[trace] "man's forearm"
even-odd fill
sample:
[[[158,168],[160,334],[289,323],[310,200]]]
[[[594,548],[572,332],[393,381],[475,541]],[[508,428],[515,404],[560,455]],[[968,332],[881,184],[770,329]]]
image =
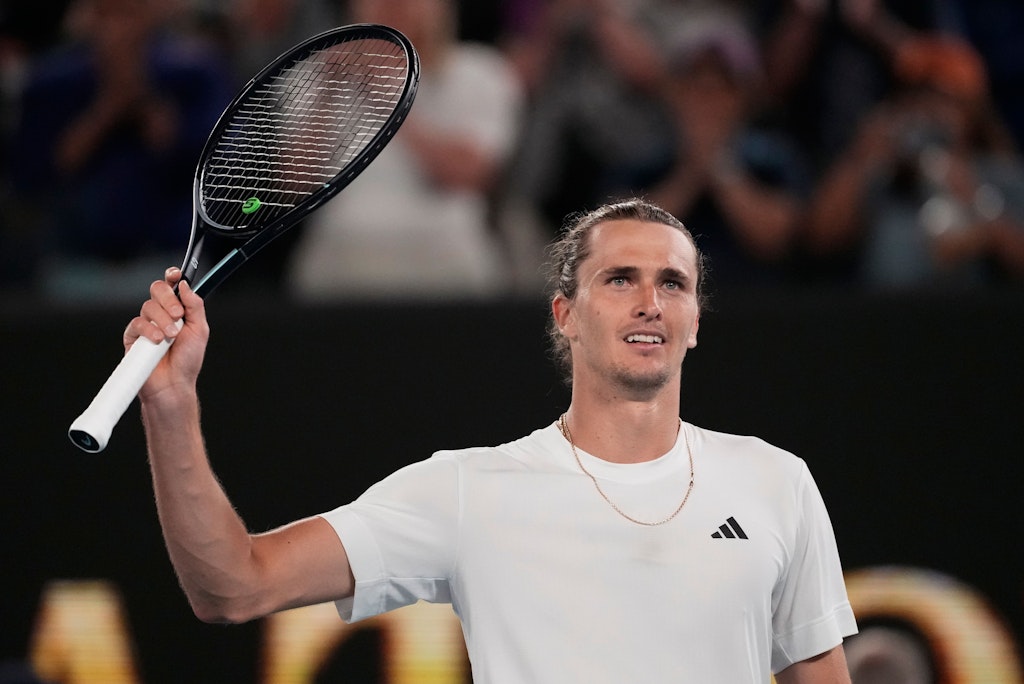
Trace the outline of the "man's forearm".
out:
[[[193,392],[143,402],[142,413],[147,436],[148,449],[159,518],[171,560],[196,615],[206,621],[228,621],[232,619],[228,601],[246,594],[246,569],[250,558],[251,538],[210,467],[200,427],[198,399]]]

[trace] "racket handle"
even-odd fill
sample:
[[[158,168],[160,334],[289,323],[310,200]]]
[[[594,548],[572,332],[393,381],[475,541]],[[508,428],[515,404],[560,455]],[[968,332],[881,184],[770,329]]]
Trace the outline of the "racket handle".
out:
[[[129,349],[87,408],[69,427],[68,436],[74,444],[86,452],[97,453],[104,449],[114,428],[154,369],[169,349],[172,339],[166,338],[158,344],[141,336]],[[179,329],[184,321],[178,321]]]

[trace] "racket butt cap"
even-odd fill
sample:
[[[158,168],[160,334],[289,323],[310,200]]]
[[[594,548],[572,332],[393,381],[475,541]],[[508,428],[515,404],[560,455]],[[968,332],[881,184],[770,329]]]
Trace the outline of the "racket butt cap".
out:
[[[69,427],[68,435],[72,443],[84,451],[90,453],[98,453],[104,450],[109,439],[109,431],[106,435],[98,434],[99,430],[90,430],[82,426],[84,414]]]

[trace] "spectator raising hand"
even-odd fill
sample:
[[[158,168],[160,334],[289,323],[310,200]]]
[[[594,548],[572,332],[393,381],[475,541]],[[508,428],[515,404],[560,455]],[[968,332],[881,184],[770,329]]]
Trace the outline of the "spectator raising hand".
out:
[[[217,52],[197,37],[176,29],[174,10],[151,0],[79,0],[71,5],[66,20],[70,39],[29,64],[11,149],[14,188],[39,218],[35,228],[48,252],[38,271],[41,292],[56,298],[107,300],[120,295],[134,298],[146,291],[154,269],[164,267],[186,244],[192,217],[191,181],[202,144],[235,89],[228,70]]]
[[[650,187],[650,196],[693,227],[709,257],[719,286],[724,289],[777,282],[784,279],[784,267],[796,235],[806,189],[805,171],[794,146],[779,133],[758,125],[755,118],[761,71],[758,45],[748,31],[736,20],[713,16],[689,23],[677,38],[665,94],[675,127],[675,157],[666,174]]]
[[[865,286],[887,288],[964,287],[1024,276],[1024,166],[989,103],[984,66],[971,47],[950,37],[926,35],[907,39],[895,53],[891,64],[897,88],[864,119],[853,142],[828,171],[811,206],[807,241],[819,256],[844,255],[855,264],[855,277]]]

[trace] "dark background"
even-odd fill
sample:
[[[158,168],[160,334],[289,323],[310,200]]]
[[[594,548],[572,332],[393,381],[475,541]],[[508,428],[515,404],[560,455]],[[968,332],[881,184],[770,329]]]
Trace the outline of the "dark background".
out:
[[[1024,294],[874,296],[819,292],[720,300],[701,322],[699,345],[684,367],[683,416],[710,429],[759,435],[806,458],[829,507],[846,569],[901,564],[940,571],[974,588],[988,600],[1021,645],[1024,628],[1024,566],[1020,498],[1024,436]],[[501,443],[550,422],[567,406],[568,395],[548,359],[544,338],[547,308],[541,300],[483,304],[377,305],[313,308],[235,299],[226,291],[208,304],[214,331],[200,388],[211,460],[250,528],[262,530],[345,503],[382,476],[437,449]],[[142,682],[256,682],[261,624],[228,627],[204,625],[193,618],[166,557],[155,514],[137,407],[132,405],[104,453],[89,456],[70,445],[65,431],[120,358],[119,338],[132,307],[79,310],[0,303],[0,349],[3,362],[0,523],[0,660],[23,658],[42,587],[51,578],[105,578],[122,591]]]

